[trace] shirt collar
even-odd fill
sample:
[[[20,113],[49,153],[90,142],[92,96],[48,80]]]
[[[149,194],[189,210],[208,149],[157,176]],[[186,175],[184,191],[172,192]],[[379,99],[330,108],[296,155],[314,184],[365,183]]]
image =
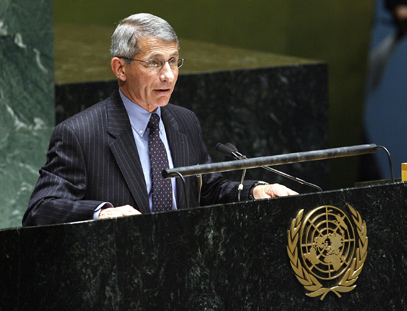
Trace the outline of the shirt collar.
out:
[[[134,131],[136,132],[142,137],[147,130],[147,126],[152,113],[146,110],[136,103],[132,102],[119,88],[119,92],[130,120],[131,125]],[[160,123],[159,128],[162,129],[163,124],[161,118],[161,110],[159,106],[154,112],[160,116]]]

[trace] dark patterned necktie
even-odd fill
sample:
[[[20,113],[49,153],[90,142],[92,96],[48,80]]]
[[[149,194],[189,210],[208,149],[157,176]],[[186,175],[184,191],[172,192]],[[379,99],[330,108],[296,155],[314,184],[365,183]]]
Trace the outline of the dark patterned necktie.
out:
[[[164,145],[159,136],[159,124],[160,118],[157,113],[152,113],[148,125],[150,130],[148,143],[151,167],[152,194],[153,208],[153,212],[172,210],[172,185],[170,179],[164,179],[162,176],[162,171],[169,168],[167,153]]]

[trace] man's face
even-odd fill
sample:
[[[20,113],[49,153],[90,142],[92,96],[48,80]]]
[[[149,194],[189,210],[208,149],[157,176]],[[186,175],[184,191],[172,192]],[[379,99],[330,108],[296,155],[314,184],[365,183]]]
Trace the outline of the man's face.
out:
[[[133,101],[145,109],[151,112],[157,109],[158,107],[167,105],[169,101],[178,77],[178,68],[170,68],[168,62],[165,62],[163,67],[158,70],[153,70],[147,67],[146,63],[136,61],[132,61],[130,64],[124,63],[125,78],[120,81],[121,88],[125,95]],[[160,39],[152,37],[146,37],[139,40],[139,46],[142,50],[133,58],[139,60],[148,61],[152,59],[166,61],[173,57],[179,57],[178,47],[176,42],[170,42]]]

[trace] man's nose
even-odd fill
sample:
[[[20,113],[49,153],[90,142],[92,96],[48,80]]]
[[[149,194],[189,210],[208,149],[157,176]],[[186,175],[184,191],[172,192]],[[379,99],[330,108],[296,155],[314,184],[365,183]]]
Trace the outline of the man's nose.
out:
[[[171,82],[174,80],[175,76],[173,71],[170,66],[168,62],[165,62],[162,68],[161,67],[160,78],[163,81],[167,81]]]

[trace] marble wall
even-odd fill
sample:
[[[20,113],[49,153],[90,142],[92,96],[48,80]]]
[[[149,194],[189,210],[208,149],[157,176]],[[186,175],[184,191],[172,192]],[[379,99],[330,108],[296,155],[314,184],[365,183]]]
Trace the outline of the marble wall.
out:
[[[52,20],[52,0],[37,1],[15,0],[1,0],[0,5],[0,197],[1,207],[0,228],[20,226],[22,217],[27,205],[28,200],[38,176],[38,170],[45,160],[45,154],[51,130],[54,124],[54,78]]]

